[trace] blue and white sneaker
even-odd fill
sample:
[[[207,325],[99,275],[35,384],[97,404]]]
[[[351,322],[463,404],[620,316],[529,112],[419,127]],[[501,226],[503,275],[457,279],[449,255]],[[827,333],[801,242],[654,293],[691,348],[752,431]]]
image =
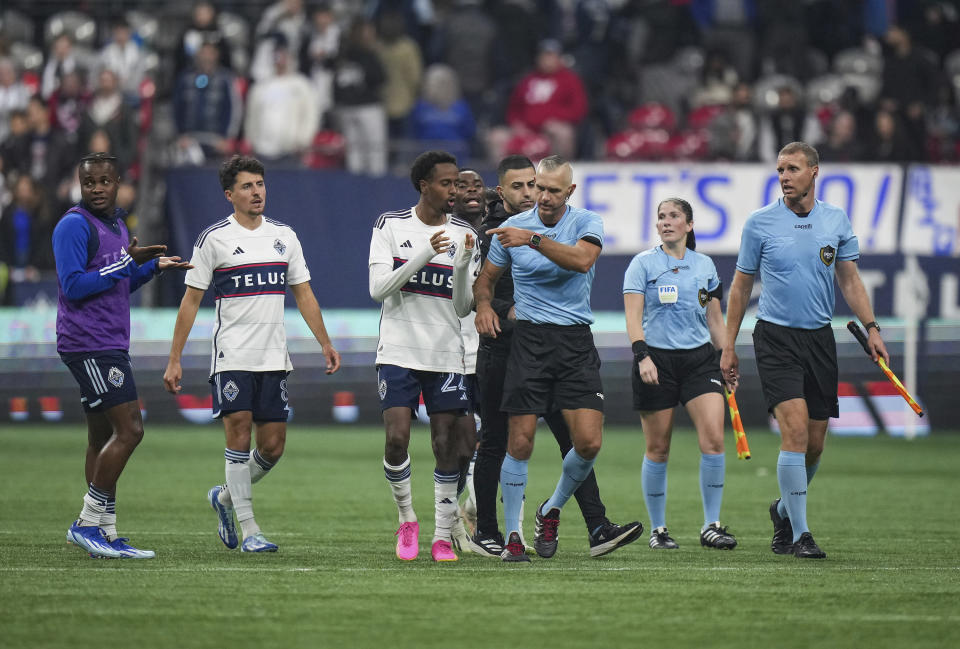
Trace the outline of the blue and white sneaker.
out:
[[[217,514],[219,520],[218,533],[221,540],[228,549],[234,549],[238,547],[239,542],[234,519],[234,511],[232,507],[228,507],[220,503],[219,498],[219,494],[226,488],[220,484],[211,488],[208,492],[208,500],[214,510]]]
[[[78,520],[71,525],[66,534],[66,539],[82,548],[93,556],[109,558],[119,558],[122,556],[119,551],[115,549],[105,537],[101,528],[97,526],[80,526]]]
[[[244,539],[241,548],[241,552],[275,552],[279,549],[277,545],[268,541],[265,537],[262,532],[258,532]]]
[[[155,552],[151,550],[143,550],[133,547],[126,543],[130,539],[122,537],[109,542],[111,547],[120,553],[120,558],[141,559],[149,559],[155,557]],[[98,559],[103,558],[108,558],[97,555],[91,553],[89,557]]]

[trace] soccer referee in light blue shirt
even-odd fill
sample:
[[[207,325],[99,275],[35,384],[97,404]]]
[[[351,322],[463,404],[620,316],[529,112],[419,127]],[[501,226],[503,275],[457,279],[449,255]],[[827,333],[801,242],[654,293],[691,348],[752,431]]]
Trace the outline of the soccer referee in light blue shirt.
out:
[[[560,409],[570,429],[573,448],[564,458],[562,474],[553,495],[536,510],[534,548],[541,557],[551,558],[557,550],[557,531],[560,510],[591,470],[602,443],[603,391],[599,373],[600,362],[589,326],[593,321],[590,305],[591,286],[603,239],[602,221],[596,213],[566,205],[576,187],[572,182],[572,167],[558,155],[541,160],[536,172],[537,204],[535,209],[513,216],[487,234],[494,235],[485,264],[474,285],[477,330],[483,336],[496,336],[500,331],[499,320],[491,306],[494,285],[509,265],[514,280],[516,325],[503,391],[502,411],[509,413],[509,438],[500,476],[507,541],[502,557],[504,561],[528,561],[519,533],[519,514],[527,479],[527,463],[532,452],[537,416]]]
[[[816,149],[801,141],[785,145],[778,154],[777,171],[783,198],[753,213],[744,227],[735,275],[728,298],[727,334],[720,367],[726,381],[739,380],[738,358],[733,347],[752,291],[755,274],[763,278],[757,324],[753,336],[759,375],[766,403],[780,424],[782,441],[776,470],[781,496],[769,506],[774,533],[771,549],[775,554],[791,554],[800,558],[825,558],[806,525],[807,486],[816,472],[824,446],[828,417],[838,417],[838,373],[835,342],[831,326],[834,307],[834,275],[847,304],[869,332],[868,345],[874,360],[879,356],[890,361],[858,270],[859,245],[844,210],[815,199],[815,184],[820,161]]]

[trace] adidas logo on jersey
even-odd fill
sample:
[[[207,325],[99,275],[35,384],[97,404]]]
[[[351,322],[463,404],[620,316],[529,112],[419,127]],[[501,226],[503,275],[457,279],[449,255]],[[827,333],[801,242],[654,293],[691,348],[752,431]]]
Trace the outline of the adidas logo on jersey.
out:
[[[411,248],[413,247],[410,241],[408,240],[407,240],[399,246],[402,248]]]
[[[234,251],[232,254],[235,255],[244,254],[244,250],[240,247],[238,246]]]

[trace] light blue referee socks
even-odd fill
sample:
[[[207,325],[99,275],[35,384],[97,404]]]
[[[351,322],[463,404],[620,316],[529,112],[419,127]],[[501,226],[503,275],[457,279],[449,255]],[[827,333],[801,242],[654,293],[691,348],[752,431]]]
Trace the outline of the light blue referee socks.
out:
[[[720,513],[723,493],[725,466],[725,454],[702,454],[699,470],[700,487],[704,513],[704,528],[710,524],[720,520]]]
[[[667,462],[654,462],[644,455],[641,474],[641,481],[644,499],[651,521],[651,529],[665,527],[665,510],[667,479]]]
[[[596,459],[588,460],[579,455],[576,450],[571,448],[563,459],[562,472],[554,493],[542,507],[542,512],[546,513],[553,508],[561,509],[589,474]]]
[[[500,483],[504,508],[504,533],[508,536],[511,531],[520,531],[519,519],[528,475],[528,461],[517,460],[507,453],[504,458],[501,469],[500,478]]]
[[[806,504],[807,474],[805,463],[805,453],[780,451],[777,466],[777,476],[781,494],[781,498],[786,504],[786,508],[793,530],[793,542],[797,541],[803,532],[809,532],[806,519]]]
[[[820,461],[818,460],[815,464],[806,466],[806,479],[808,487],[811,482],[819,467]],[[787,510],[785,501],[782,498],[778,504],[777,511],[781,518],[788,518]]]

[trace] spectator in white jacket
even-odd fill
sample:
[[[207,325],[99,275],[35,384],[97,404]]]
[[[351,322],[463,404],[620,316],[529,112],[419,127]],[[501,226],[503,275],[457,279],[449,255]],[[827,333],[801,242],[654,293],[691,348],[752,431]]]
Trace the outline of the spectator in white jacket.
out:
[[[311,144],[318,127],[320,114],[318,110],[316,92],[307,77],[297,71],[285,38],[276,37],[274,53],[275,76],[254,83],[249,92],[244,130],[245,136],[257,157],[272,160],[297,157],[306,151]]]

